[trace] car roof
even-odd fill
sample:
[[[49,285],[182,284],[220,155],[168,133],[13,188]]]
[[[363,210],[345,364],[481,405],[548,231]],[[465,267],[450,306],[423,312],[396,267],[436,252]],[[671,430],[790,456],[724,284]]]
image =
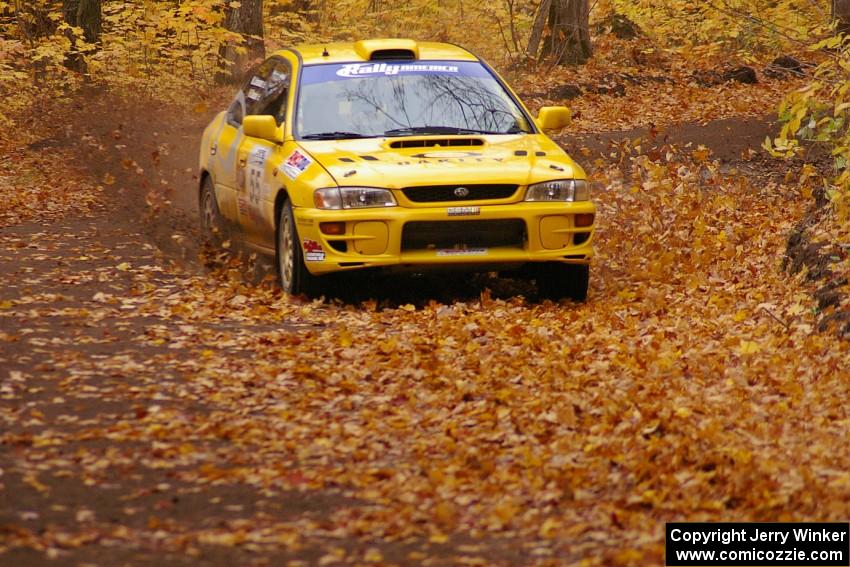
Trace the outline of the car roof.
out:
[[[287,48],[300,55],[304,65],[328,63],[359,62],[365,62],[370,61],[369,53],[376,50],[414,49],[418,54],[417,60],[479,61],[477,57],[465,49],[452,44],[435,42],[417,42],[407,39],[393,39],[387,38],[364,40],[352,43],[344,43],[302,44]]]

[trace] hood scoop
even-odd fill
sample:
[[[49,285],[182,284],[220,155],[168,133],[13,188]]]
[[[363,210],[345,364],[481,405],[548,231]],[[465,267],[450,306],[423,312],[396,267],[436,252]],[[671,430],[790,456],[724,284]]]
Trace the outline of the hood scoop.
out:
[[[477,138],[451,138],[439,139],[435,138],[415,139],[406,138],[391,142],[389,147],[395,149],[409,148],[442,147],[459,147],[484,146],[484,140]]]

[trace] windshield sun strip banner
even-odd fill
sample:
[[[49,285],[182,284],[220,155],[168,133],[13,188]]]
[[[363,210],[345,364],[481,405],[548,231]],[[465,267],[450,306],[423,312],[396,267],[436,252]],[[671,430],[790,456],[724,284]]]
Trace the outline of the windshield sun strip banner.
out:
[[[331,64],[325,64],[305,66],[302,73],[301,83],[305,85],[361,78],[436,75],[487,78],[493,77],[479,62],[457,61],[407,61],[401,62],[376,62]]]

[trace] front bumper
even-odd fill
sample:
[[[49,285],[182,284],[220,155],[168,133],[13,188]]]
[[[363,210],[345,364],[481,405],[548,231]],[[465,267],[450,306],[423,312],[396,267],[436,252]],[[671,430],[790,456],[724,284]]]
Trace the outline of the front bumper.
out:
[[[554,262],[588,264],[592,257],[596,207],[591,201],[574,203],[556,202],[531,202],[465,207],[451,207],[443,206],[408,208],[398,206],[394,207],[356,210],[323,210],[311,208],[295,208],[294,215],[308,270],[317,275],[336,271],[379,267],[426,268],[499,265],[519,265],[530,262]],[[462,230],[456,231],[458,243],[447,245],[445,239],[432,246],[422,244],[422,238],[404,238],[405,225],[412,223],[428,224],[432,228],[441,222],[454,223],[480,221],[522,221],[525,230],[521,240],[505,245],[505,239],[490,235],[478,235],[474,244],[463,243]],[[321,223],[344,223],[343,234],[327,234]],[[591,226],[576,226],[576,215],[594,214]],[[491,238],[499,245],[487,246],[486,238]],[[416,241],[414,248],[408,243]],[[499,223],[488,224],[498,227]]]

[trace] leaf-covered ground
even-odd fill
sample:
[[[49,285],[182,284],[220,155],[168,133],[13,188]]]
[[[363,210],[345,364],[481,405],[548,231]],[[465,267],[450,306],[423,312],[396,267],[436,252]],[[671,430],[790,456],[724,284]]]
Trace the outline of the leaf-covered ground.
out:
[[[850,512],[848,345],[815,329],[816,306],[803,275],[791,276],[781,270],[787,235],[809,205],[793,171],[760,157],[756,142],[729,152],[729,124],[668,126],[669,139],[605,135],[613,144],[581,150],[594,174],[601,224],[588,304],[538,302],[529,286],[495,277],[386,280],[354,279],[355,291],[333,302],[304,302],[246,275],[244,264],[223,260],[209,273],[192,264],[191,229],[174,208],[191,212],[191,162],[199,119],[135,121],[120,107],[85,132],[43,134],[66,159],[38,165],[39,146],[19,150],[32,157],[2,165],[11,171],[30,167],[47,202],[88,203],[91,194],[103,202],[59,217],[42,209],[4,214],[0,245],[0,563],[12,565],[125,565],[438,564],[661,565],[664,522],[675,520],[845,520]],[[45,171],[64,185],[45,192]],[[617,130],[616,116],[598,130]]]

